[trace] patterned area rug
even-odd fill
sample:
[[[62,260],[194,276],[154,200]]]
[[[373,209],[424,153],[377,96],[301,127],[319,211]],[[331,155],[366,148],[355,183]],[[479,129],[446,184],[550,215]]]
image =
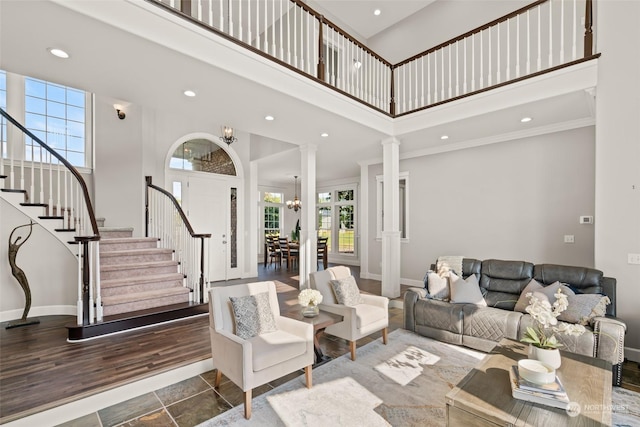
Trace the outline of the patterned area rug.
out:
[[[483,353],[429,339],[404,330],[396,330],[389,334],[389,345],[385,346],[379,339],[358,349],[355,363],[346,354],[313,370],[313,388],[307,389],[304,384],[304,375],[253,399],[251,421],[244,420],[242,404],[200,425],[204,427],[257,425],[280,426],[444,426],[445,422],[445,394],[457,383],[484,357]],[[613,396],[614,426],[640,426],[640,394],[615,386]]]

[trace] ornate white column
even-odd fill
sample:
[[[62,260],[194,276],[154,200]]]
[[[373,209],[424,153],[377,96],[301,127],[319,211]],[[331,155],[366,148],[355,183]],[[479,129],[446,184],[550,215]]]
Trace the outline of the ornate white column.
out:
[[[401,296],[400,277],[400,269],[401,255],[399,221],[399,149],[400,141],[393,137],[382,141],[383,149],[383,214],[382,249],[382,295],[391,298],[395,298]]]
[[[245,275],[242,277],[256,277],[258,274],[257,268],[259,239],[258,228],[250,225],[257,218],[262,218],[262,215],[259,211],[258,170],[259,166],[257,161],[251,161],[249,164],[249,173],[248,196],[246,200],[248,201],[248,214],[244,217],[248,222],[245,230],[248,230],[248,241],[249,249],[245,251],[247,258],[245,261]]]
[[[368,226],[370,217],[368,208],[369,204],[369,163],[360,163],[360,180],[359,203],[359,222],[358,226],[359,234],[358,242],[359,246],[358,248],[360,260],[360,278],[369,278],[369,231]]]
[[[299,257],[299,284],[300,290],[308,287],[309,273],[317,271],[317,241],[316,218],[316,155],[317,147],[312,144],[300,147],[301,155],[301,201],[302,205],[301,214],[300,248]]]

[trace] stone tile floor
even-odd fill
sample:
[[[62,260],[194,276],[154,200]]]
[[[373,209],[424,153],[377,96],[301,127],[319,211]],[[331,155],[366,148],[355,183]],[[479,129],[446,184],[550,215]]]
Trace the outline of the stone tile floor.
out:
[[[195,426],[228,410],[235,406],[243,404],[243,391],[223,376],[223,381],[217,390],[213,388],[215,369],[169,386],[102,409],[96,412],[60,425],[62,427],[113,427],[117,426],[190,427]],[[349,352],[348,341],[324,334],[320,339],[320,344],[325,354],[334,358]],[[303,371],[293,373],[253,390],[253,398],[303,374]],[[389,308],[389,331],[403,327],[403,310],[399,308]],[[357,341],[357,347],[362,346],[376,339],[381,339],[381,333],[376,333]]]

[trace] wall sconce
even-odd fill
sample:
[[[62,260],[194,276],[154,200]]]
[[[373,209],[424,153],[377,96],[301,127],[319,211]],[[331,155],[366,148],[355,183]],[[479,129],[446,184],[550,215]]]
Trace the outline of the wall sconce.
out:
[[[296,212],[302,208],[301,203],[297,195],[297,176],[294,176],[295,180],[294,189],[294,197],[293,201],[290,200],[286,201],[286,204],[289,209],[293,209]]]
[[[117,117],[121,120],[125,119],[126,115],[123,109],[122,105],[118,104],[114,104],[113,106],[117,113]]]
[[[219,136],[221,140],[229,145],[234,142],[238,139],[234,136],[234,132],[233,128],[226,126],[225,125],[222,129],[223,136]]]

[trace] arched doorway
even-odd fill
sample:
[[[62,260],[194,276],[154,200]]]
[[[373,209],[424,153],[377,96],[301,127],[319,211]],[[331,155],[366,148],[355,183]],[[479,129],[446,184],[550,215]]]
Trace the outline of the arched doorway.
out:
[[[207,243],[208,281],[211,282],[239,278],[242,274],[242,243],[239,238],[242,226],[239,203],[242,189],[242,178],[240,161],[231,148],[217,143],[215,136],[204,134],[192,134],[182,138],[171,148],[167,163],[167,187],[178,200],[196,233],[210,233],[211,237]]]

